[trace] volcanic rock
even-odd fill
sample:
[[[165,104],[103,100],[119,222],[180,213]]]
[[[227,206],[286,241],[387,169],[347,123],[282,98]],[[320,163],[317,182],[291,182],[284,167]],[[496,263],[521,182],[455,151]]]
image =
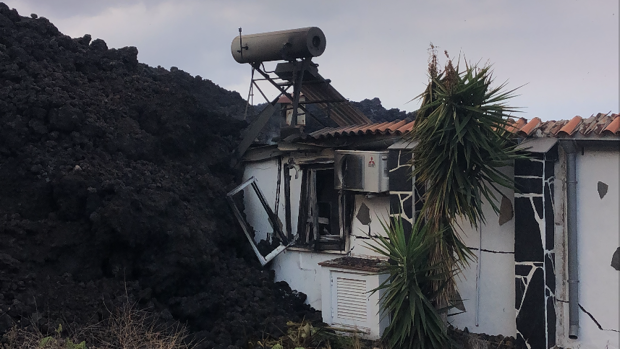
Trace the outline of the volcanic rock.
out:
[[[69,321],[84,325],[105,317],[106,307],[123,297],[187,324],[205,347],[246,346],[248,338],[279,332],[288,320],[299,321],[309,310],[299,295],[284,284],[274,284],[272,274],[258,265],[225,201],[226,192],[234,187],[239,176],[227,166],[245,123],[240,120],[246,103],[239,95],[179,69],[172,71],[140,64],[136,47],[110,49],[102,39],[92,40],[88,34],[80,38],[69,38],[42,16],[24,17],[0,2],[0,335],[15,323],[23,324],[34,318],[38,324]]]

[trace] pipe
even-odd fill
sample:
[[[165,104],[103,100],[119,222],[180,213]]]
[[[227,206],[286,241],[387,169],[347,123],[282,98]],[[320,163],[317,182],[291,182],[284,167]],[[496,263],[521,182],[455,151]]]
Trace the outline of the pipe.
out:
[[[574,141],[562,142],[562,148],[566,151],[567,177],[567,189],[566,193],[567,199],[567,219],[568,241],[568,259],[569,307],[569,339],[577,339],[579,332],[579,295],[578,254],[577,229],[577,202],[576,193],[577,189],[576,162],[576,155],[577,149]]]
[[[477,266],[476,279],[476,305],[475,322],[475,326],[479,328],[480,309],[480,305],[481,283],[481,262],[482,240],[482,225],[479,225],[479,242]]]

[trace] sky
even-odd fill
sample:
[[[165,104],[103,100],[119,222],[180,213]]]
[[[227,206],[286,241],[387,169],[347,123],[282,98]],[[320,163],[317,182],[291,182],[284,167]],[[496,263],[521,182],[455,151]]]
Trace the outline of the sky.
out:
[[[423,91],[428,80],[427,71],[430,43],[439,48],[440,62],[445,62],[443,52],[480,65],[492,63],[496,85],[506,82],[509,89],[520,87],[509,105],[522,108],[515,116],[548,120],[569,119],[577,115],[585,117],[598,113],[620,113],[619,26],[620,6],[618,0],[548,0],[544,1],[466,0],[407,1],[329,0],[302,1],[240,0],[217,1],[209,0],[1,0],[24,16],[34,13],[47,18],[66,35],[78,37],[88,34],[104,40],[109,48],[138,47],[140,62],[169,69],[173,66],[212,81],[223,88],[238,91],[244,98],[248,96],[251,66],[235,62],[231,54],[231,42],[242,26],[244,35],[312,26],[320,27],[326,36],[327,46],[323,55],[312,60],[319,65],[319,71],[345,97],[354,101],[379,97],[384,107],[412,111],[419,107],[419,101],[413,99]],[[264,102],[257,92],[254,103]],[[268,63],[267,70],[276,64]]]

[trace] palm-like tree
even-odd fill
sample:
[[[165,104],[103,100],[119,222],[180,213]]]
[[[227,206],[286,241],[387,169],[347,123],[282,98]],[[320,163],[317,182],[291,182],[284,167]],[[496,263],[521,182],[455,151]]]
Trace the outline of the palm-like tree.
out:
[[[509,114],[517,110],[505,104],[514,94],[514,90],[504,91],[506,83],[492,88],[493,78],[490,66],[465,65],[465,69],[460,72],[458,62],[455,68],[449,57],[444,70],[438,71],[436,53],[432,52],[429,74],[430,81],[426,89],[419,97],[423,100],[416,119],[415,127],[408,137],[418,142],[413,151],[412,174],[416,180],[426,186],[423,209],[420,218],[437,231],[443,231],[431,259],[435,263],[441,262],[445,267],[443,273],[452,274],[468,264],[473,256],[471,250],[464,245],[458,231],[457,219],[463,218],[474,228],[485,221],[482,205],[486,201],[498,213],[498,186],[513,187],[513,180],[499,170],[521,156],[515,150],[509,130]],[[448,305],[456,291],[454,278],[450,276],[440,301],[441,305]]]
[[[455,274],[473,258],[473,252],[461,241],[457,220],[463,218],[474,228],[486,220],[481,206],[485,200],[498,212],[497,199],[498,186],[513,187],[513,181],[498,169],[522,157],[517,154],[512,143],[508,115],[516,110],[505,103],[513,96],[514,90],[504,92],[505,83],[492,88],[493,79],[490,66],[465,65],[463,72],[449,58],[443,70],[438,69],[436,53],[431,44],[431,60],[429,66],[429,84],[423,93],[418,96],[422,101],[413,130],[407,137],[417,144],[413,151],[412,174],[417,182],[425,185],[424,204],[409,239],[405,239],[402,224],[397,220],[383,226],[390,238],[376,240],[376,251],[390,258],[390,265],[385,268],[391,277],[378,288],[386,290],[383,297],[383,313],[390,316],[392,322],[383,335],[389,348],[443,348],[449,346],[445,326],[436,310],[448,309],[456,295]]]

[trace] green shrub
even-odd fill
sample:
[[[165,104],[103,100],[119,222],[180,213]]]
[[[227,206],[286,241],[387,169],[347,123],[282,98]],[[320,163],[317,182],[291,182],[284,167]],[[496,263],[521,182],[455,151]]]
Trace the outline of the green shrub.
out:
[[[434,289],[434,282],[444,280],[450,276],[437,271],[439,266],[428,262],[438,237],[442,232],[432,231],[427,225],[415,224],[410,235],[405,232],[400,216],[388,222],[382,221],[382,225],[388,237],[380,236],[373,238],[373,243],[368,244],[369,248],[385,257],[389,258],[389,262],[384,265],[383,269],[390,277],[372,292],[382,290],[381,303],[382,316],[390,317],[390,323],[383,334],[383,340],[389,349],[398,348],[422,349],[427,348],[444,348],[450,343],[446,327],[436,307],[436,297],[443,289]]]

